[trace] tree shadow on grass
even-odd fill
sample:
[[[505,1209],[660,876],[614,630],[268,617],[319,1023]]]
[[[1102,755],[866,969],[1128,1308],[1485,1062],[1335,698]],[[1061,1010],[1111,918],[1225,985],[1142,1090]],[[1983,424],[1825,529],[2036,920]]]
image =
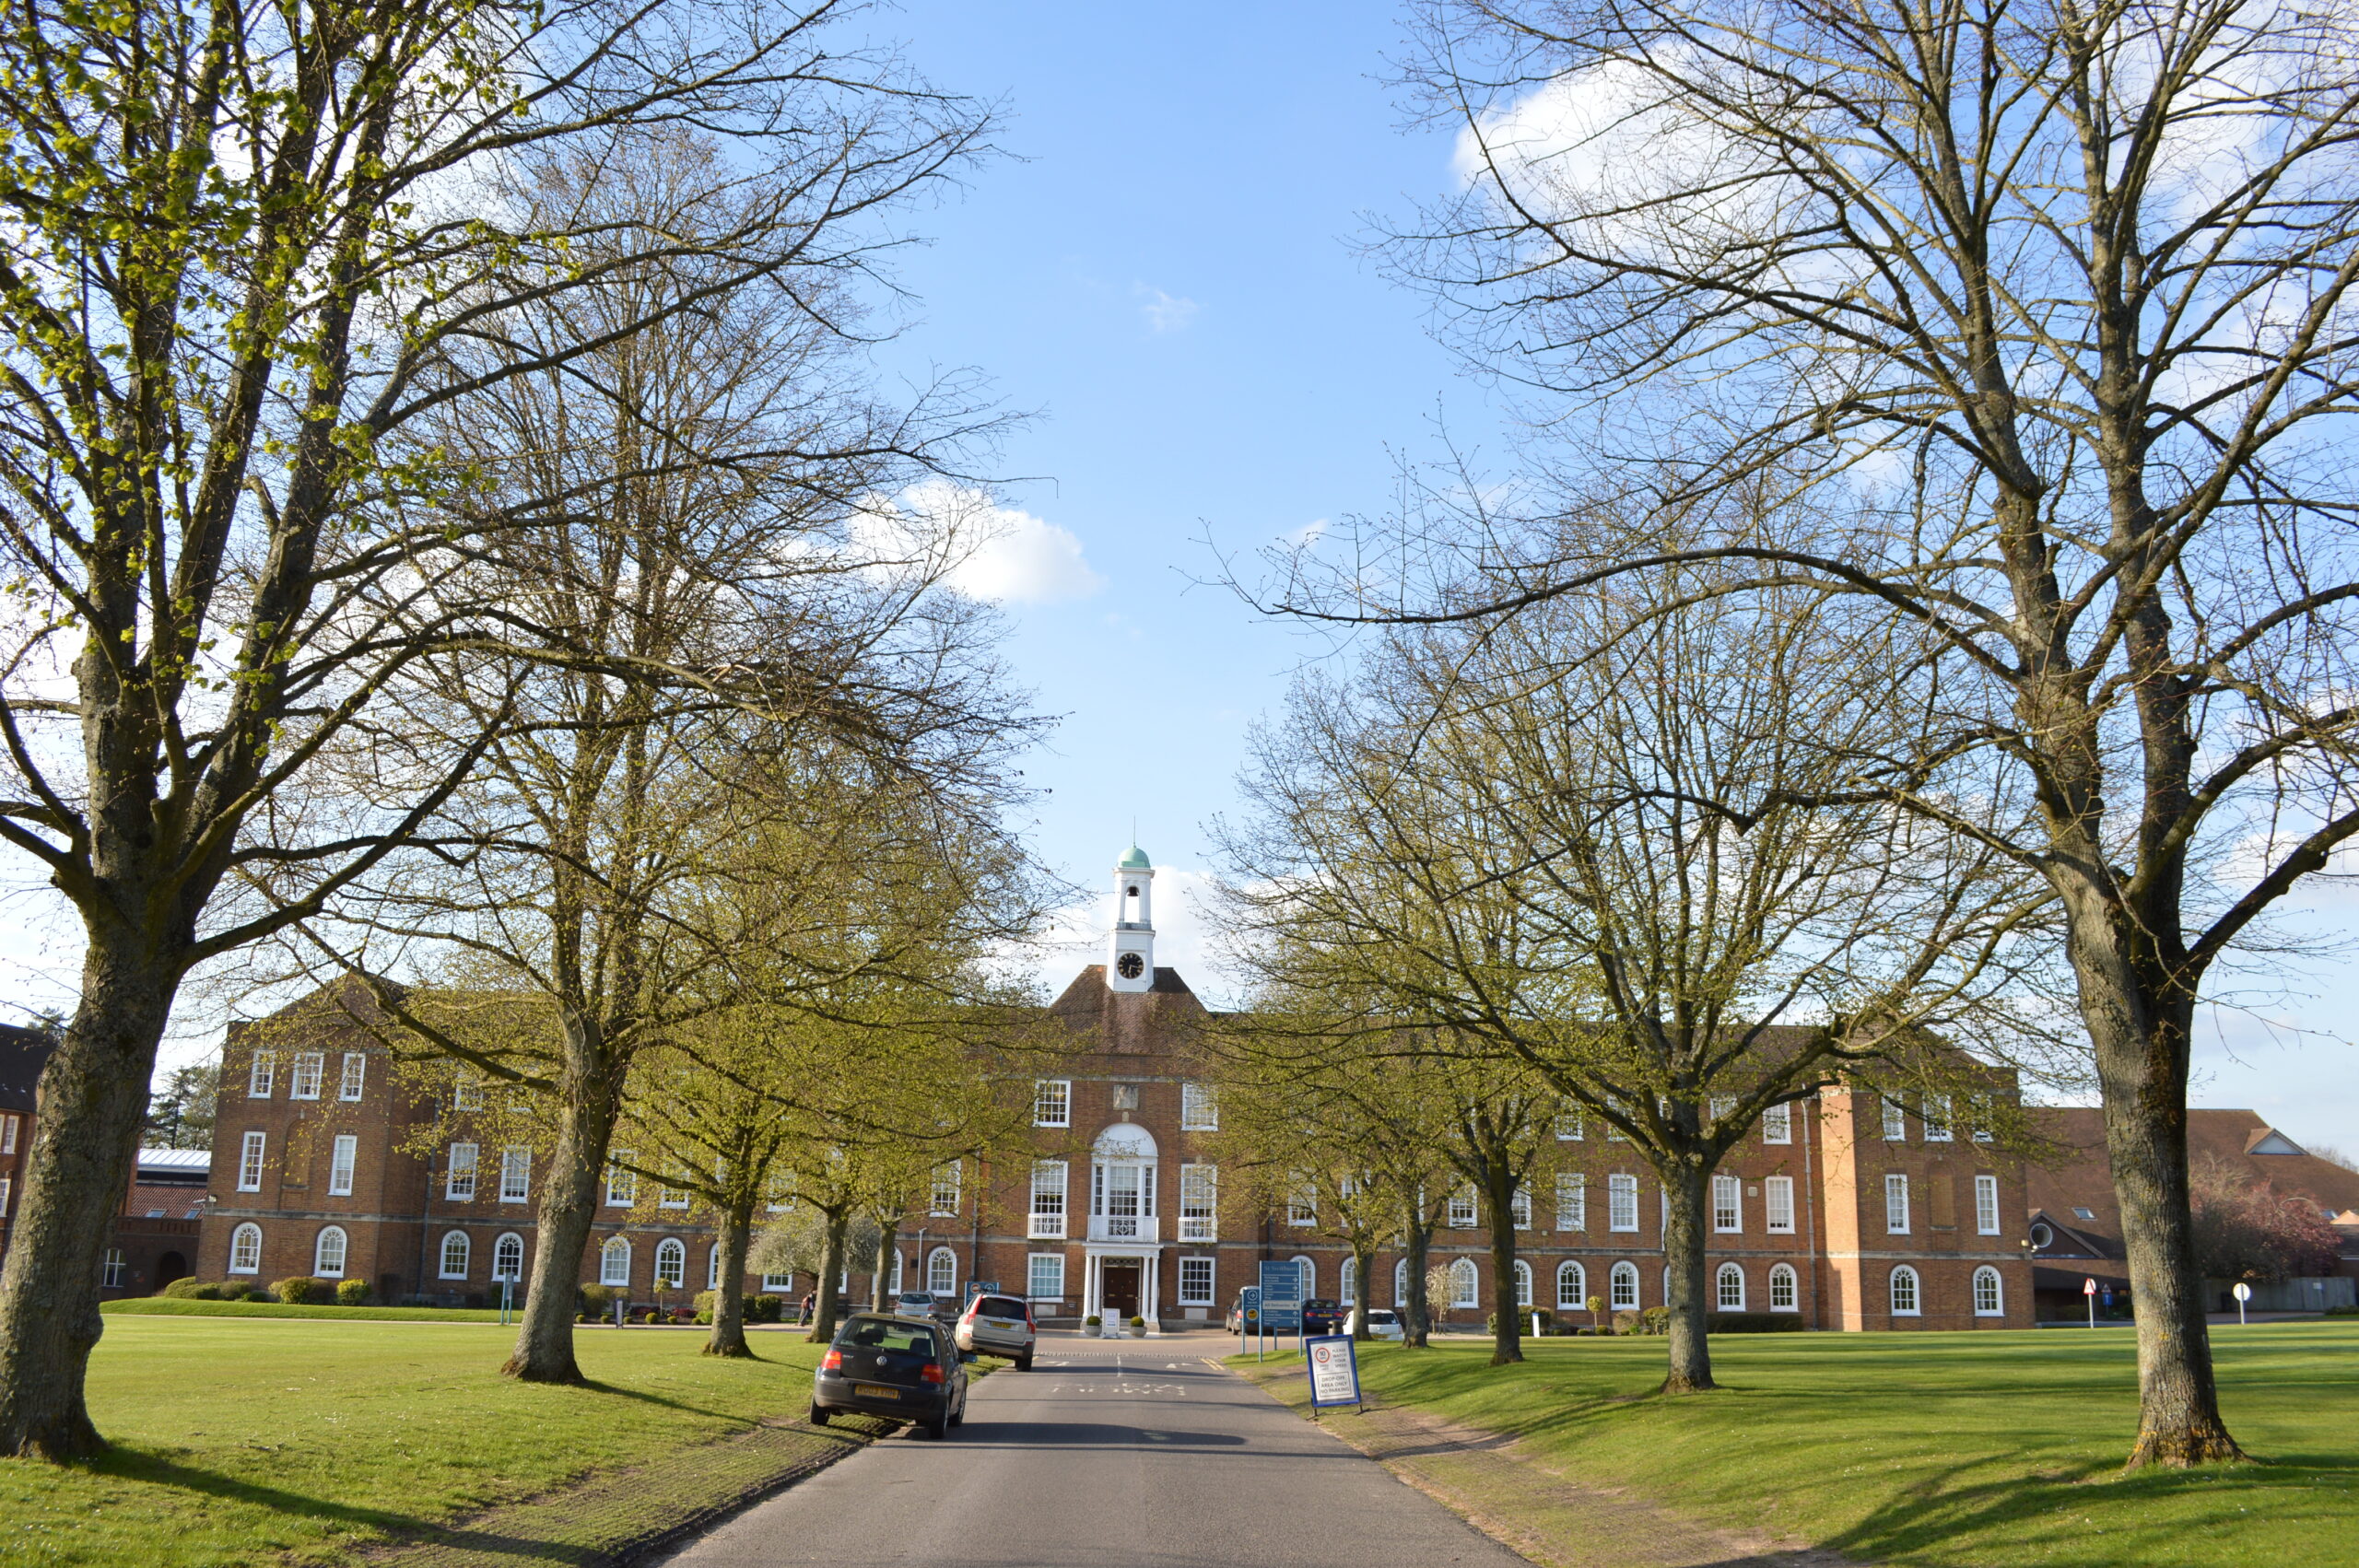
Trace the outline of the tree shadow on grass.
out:
[[[391,1534],[433,1527],[428,1521],[391,1509],[354,1504],[289,1492],[135,1450],[117,1446],[91,1464],[90,1472],[242,1504],[292,1516],[375,1528]]]

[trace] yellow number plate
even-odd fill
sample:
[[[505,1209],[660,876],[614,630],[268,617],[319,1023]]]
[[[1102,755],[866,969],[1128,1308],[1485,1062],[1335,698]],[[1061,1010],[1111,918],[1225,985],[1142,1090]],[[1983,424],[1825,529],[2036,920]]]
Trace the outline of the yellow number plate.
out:
[[[869,1385],[856,1385],[854,1391],[858,1397],[883,1398],[898,1398],[898,1390],[884,1387]]]

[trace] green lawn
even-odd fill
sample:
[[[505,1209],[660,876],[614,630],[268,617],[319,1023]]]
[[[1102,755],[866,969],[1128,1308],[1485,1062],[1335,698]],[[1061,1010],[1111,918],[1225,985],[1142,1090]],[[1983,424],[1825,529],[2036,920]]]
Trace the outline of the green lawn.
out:
[[[1528,1340],[1526,1364],[1488,1368],[1487,1347],[1451,1345],[1414,1353],[1382,1345],[1363,1352],[1363,1387],[1371,1396],[1431,1409],[1457,1422],[1526,1436],[1546,1464],[1585,1482],[1621,1486],[1722,1526],[1768,1529],[1872,1562],[1969,1568],[2195,1568],[2345,1562],[2359,1536],[2359,1324],[2329,1321],[2213,1330],[2226,1419],[2257,1464],[2191,1473],[2118,1473],[2136,1427],[2133,1339],[2126,1331],[1719,1336],[1711,1343],[1722,1393],[1667,1400],[1649,1393],[1662,1373],[1663,1342],[1645,1338]]]
[[[497,1322],[500,1315],[497,1309],[460,1309],[390,1306],[345,1306],[327,1305],[290,1305],[269,1300],[216,1301],[159,1297],[129,1298],[102,1305],[101,1312],[110,1319],[119,1316],[198,1316],[306,1318],[464,1323]]]
[[[0,1563],[197,1565],[336,1562],[354,1546],[416,1525],[537,1492],[595,1469],[647,1460],[804,1410],[817,1348],[784,1333],[759,1336],[757,1363],[701,1358],[698,1333],[583,1328],[576,1341],[592,1388],[522,1386],[497,1375],[510,1336],[477,1324],[365,1324],[115,1313],[91,1362],[90,1401],[97,1423],[117,1446],[90,1469],[62,1470],[21,1460],[0,1460]]]

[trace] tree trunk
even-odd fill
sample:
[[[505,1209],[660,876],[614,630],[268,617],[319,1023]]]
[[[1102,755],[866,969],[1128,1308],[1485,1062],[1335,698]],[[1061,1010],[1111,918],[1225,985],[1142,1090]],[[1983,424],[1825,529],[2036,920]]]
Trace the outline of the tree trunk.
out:
[[[2094,1045],[2100,1082],[2109,1164],[2120,1212],[2139,1355],[2141,1422],[2128,1467],[2186,1467],[2244,1457],[2220,1413],[2195,1247],[2189,1191],[2186,1112],[2192,1005],[2187,997],[2155,998],[2159,987],[2142,987],[2105,910],[2095,914],[2097,932],[2084,938],[2083,919],[2073,919],[2071,948],[2083,1019]],[[2083,913],[2068,896],[2068,917]]]
[[[1402,1236],[1405,1265],[1405,1291],[1402,1310],[1404,1348],[1426,1348],[1429,1347],[1430,1316],[1426,1293],[1426,1276],[1429,1262],[1431,1226],[1421,1216],[1405,1224]]]
[[[805,1341],[823,1344],[831,1341],[840,1306],[839,1281],[845,1270],[845,1247],[849,1211],[829,1212],[825,1236],[812,1326]]]
[[[1519,1304],[1515,1280],[1516,1246],[1512,1206],[1516,1183],[1514,1171],[1502,1162],[1492,1162],[1485,1165],[1485,1193],[1490,1228],[1490,1251],[1494,1279],[1492,1293],[1494,1347],[1491,1366],[1519,1363],[1525,1359],[1520,1349],[1521,1310]]]
[[[1668,1371],[1661,1389],[1667,1394],[1714,1390],[1707,1331],[1706,1196],[1710,1176],[1699,1168],[1684,1168],[1663,1178],[1668,1201],[1663,1243],[1669,1280]]]
[[[147,1110],[147,1089],[176,986],[176,970],[158,964],[135,933],[93,936],[86,952],[77,1012],[40,1077],[39,1106],[0,1281],[0,1455],[33,1457],[59,1463],[93,1457],[106,1447],[86,1410],[87,1360],[102,1334],[98,1282],[111,1221],[126,1192]]]
[[[537,1237],[531,1279],[515,1344],[502,1373],[524,1381],[566,1384],[584,1383],[574,1354],[573,1328],[580,1300],[580,1281],[619,1100],[619,1071],[611,1071],[583,1025],[569,1020],[566,1067],[560,1094],[558,1134],[536,1205]]]
[[[1372,1339],[1367,1319],[1374,1302],[1374,1270],[1377,1253],[1375,1239],[1371,1235],[1354,1246],[1354,1265],[1357,1285],[1354,1335],[1355,1340],[1367,1341]]]
[[[881,1222],[878,1239],[874,1256],[871,1297],[871,1310],[879,1313],[886,1312],[893,1304],[887,1300],[890,1290],[890,1265],[896,1254],[898,1239],[898,1225],[897,1218]]]
[[[743,1283],[749,1241],[754,1198],[749,1196],[723,1211],[718,1242],[719,1261],[710,1334],[701,1352],[703,1355],[730,1358],[757,1359],[745,1334]]]

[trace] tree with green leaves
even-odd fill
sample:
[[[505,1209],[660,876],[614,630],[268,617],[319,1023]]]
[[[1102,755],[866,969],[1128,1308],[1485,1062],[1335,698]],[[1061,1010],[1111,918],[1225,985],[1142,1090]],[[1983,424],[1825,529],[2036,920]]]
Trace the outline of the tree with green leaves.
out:
[[[472,772],[487,736],[427,735],[372,719],[386,689],[429,651],[502,647],[519,628],[475,562],[468,469],[410,431],[521,377],[551,373],[647,325],[691,317],[727,290],[797,272],[816,287],[779,288],[788,310],[839,297],[896,240],[885,215],[981,149],[985,117],[916,80],[888,54],[838,43],[835,0],[667,0],[637,8],[483,0],[195,8],[117,0],[93,7],[32,3],[0,19],[0,530],[12,639],[0,688],[1,840],[36,865],[80,917],[85,939],[78,1004],[41,1083],[43,1105],[0,1279],[0,1453],[79,1460],[102,1446],[82,1398],[105,1221],[129,1177],[158,1041],[185,974],[314,915],[417,832]],[[653,138],[694,127],[718,148],[713,217],[679,229],[620,226],[576,200]],[[593,334],[512,330],[689,252],[700,264],[697,288],[640,295],[644,313]],[[334,809],[350,755],[373,749],[377,776],[402,782],[384,809]]]

